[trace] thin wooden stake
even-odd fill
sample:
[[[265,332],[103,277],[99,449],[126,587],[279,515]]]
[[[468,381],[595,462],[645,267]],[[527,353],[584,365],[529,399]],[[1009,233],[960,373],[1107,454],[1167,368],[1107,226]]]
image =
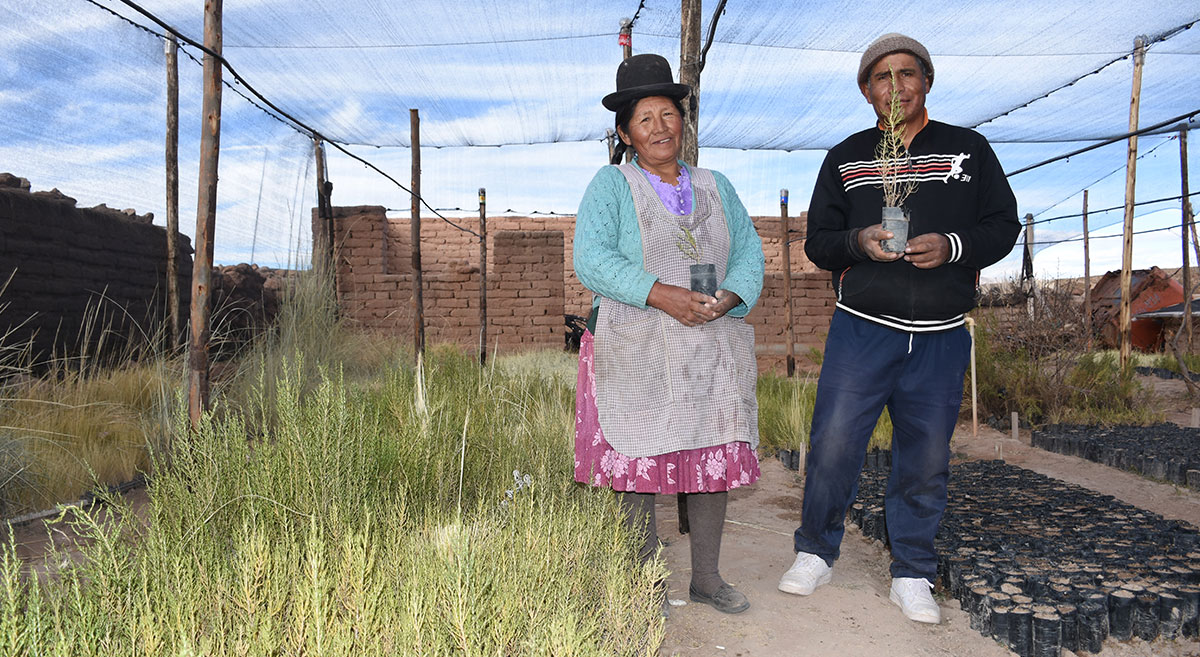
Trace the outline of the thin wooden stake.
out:
[[[209,409],[209,364],[208,351],[211,334],[209,304],[213,256],[213,238],[216,212],[221,111],[221,64],[213,54],[205,53],[203,60],[204,94],[202,108],[202,127],[195,253],[192,279],[191,312],[191,340],[189,350],[189,417],[193,430],[198,429],[202,414]],[[208,51],[219,56],[222,51],[222,0],[205,0],[204,43]]]
[[[421,260],[420,177],[419,114],[418,109],[410,109],[412,169],[411,191],[411,228],[413,285],[414,349],[416,354],[423,354],[425,349],[423,306],[423,281]]]
[[[1194,230],[1189,192],[1189,182],[1187,152],[1187,130],[1181,127],[1179,135],[1180,141],[1182,206],[1181,206],[1182,248],[1184,275],[1184,300],[1183,329],[1186,335],[1186,353],[1192,353],[1193,347],[1193,327],[1191,303],[1193,293],[1187,235],[1189,226]]]
[[[1120,368],[1125,368],[1128,364],[1131,353],[1131,275],[1132,261],[1133,219],[1135,195],[1137,147],[1137,134],[1132,134],[1128,141],[1127,166],[1121,283],[1120,328]],[[1145,38],[1139,36],[1135,41],[1133,78],[1130,108],[1129,131],[1134,133],[1138,128],[1141,83],[1145,56]]]
[[[795,371],[795,342],[794,319],[792,299],[792,284],[790,254],[790,232],[788,210],[788,198],[789,194],[787,189],[780,190],[782,259],[784,284],[784,297],[787,323],[785,334],[787,341],[786,372],[789,378],[793,376]]]
[[[684,101],[687,110],[682,138],[683,144],[681,159],[690,166],[697,167],[698,155],[698,121],[700,86],[701,14],[701,0],[682,0],[681,23],[681,60],[679,73],[680,83],[691,86],[691,93]]]
[[[968,317],[965,321],[971,340],[970,356],[971,378],[971,397],[972,419],[972,437],[978,438],[977,386],[976,371],[975,318]]]
[[[1196,428],[1200,428],[1200,408],[1194,407],[1191,410],[1191,427]]]
[[[1085,288],[1084,299],[1084,322],[1086,341],[1086,347],[1089,352],[1093,346],[1091,295],[1089,242],[1088,213],[1088,190],[1085,189],[1083,194],[1083,211],[1082,215],[1083,229],[1084,284]]]
[[[169,36],[165,42],[165,49],[167,73],[166,152],[166,233],[167,245],[166,288],[170,335],[167,348],[173,352],[179,344],[182,335],[179,284],[178,246],[179,240],[179,178],[178,155],[179,104],[178,97],[178,44],[174,36]]]
[[[479,225],[480,251],[480,351],[479,359],[481,365],[486,364],[487,354],[487,240],[486,205],[486,188],[479,188],[479,211],[480,221]]]

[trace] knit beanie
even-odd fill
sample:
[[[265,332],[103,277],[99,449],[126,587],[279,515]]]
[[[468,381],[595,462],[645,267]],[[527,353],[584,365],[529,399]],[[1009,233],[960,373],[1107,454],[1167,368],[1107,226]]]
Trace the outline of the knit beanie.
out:
[[[920,43],[910,37],[897,33],[889,33],[878,37],[866,50],[861,57],[857,80],[860,86],[866,83],[866,79],[876,62],[883,57],[894,52],[905,52],[911,54],[921,60],[925,65],[928,71],[930,83],[932,83],[934,70],[928,50]]]

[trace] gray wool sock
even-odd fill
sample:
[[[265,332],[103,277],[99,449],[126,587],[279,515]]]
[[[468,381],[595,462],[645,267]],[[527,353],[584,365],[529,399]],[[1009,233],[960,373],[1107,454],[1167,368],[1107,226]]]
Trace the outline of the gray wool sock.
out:
[[[719,573],[718,566],[722,533],[728,497],[728,492],[688,494],[687,501],[690,529],[692,571],[691,586],[698,593],[705,596],[712,596],[724,583]]]
[[[626,492],[618,493],[620,503],[625,514],[625,520],[633,532],[644,532],[644,540],[638,552],[639,563],[644,564],[650,560],[656,552],[658,547],[658,541],[655,516],[655,495],[651,493],[646,494]]]

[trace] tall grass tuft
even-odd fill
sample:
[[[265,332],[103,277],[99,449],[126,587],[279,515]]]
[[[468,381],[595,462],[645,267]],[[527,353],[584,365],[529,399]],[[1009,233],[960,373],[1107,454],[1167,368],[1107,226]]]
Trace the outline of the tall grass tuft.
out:
[[[217,390],[219,408],[191,432],[180,410],[169,457],[153,455],[144,520],[116,501],[106,520],[76,509],[60,519],[82,537],[75,554],[49,555],[41,566],[55,573],[38,585],[16,556],[15,544],[0,547],[0,654],[142,655],[478,655],[515,654],[656,655],[663,629],[657,583],[664,575],[661,561],[639,569],[634,545],[612,495],[574,485],[571,446],[574,393],[572,365],[556,357],[549,368],[525,358],[501,358],[483,368],[455,347],[430,348],[418,370],[398,343],[358,338],[347,332],[319,291],[301,287],[290,297],[276,332],[253,348],[232,379]]]
[[[816,381],[807,377],[792,379],[772,373],[764,373],[758,377],[757,394],[759,406],[759,420],[760,446],[770,453],[780,449],[801,449],[808,445],[811,426],[811,420],[816,391]]]
[[[54,353],[44,360],[36,360],[33,336],[17,337],[19,326],[0,331],[0,516],[5,518],[75,500],[93,489],[128,481],[150,466],[150,453],[167,442],[172,404],[183,377],[180,361],[167,351],[163,327],[149,329],[102,293],[89,304],[72,353]],[[8,305],[0,299],[0,316]],[[5,291],[6,282],[0,285],[0,298]],[[57,349],[65,346],[56,338]]]
[[[66,566],[39,589],[22,576],[12,545],[0,551],[0,654],[37,654],[65,650],[74,655],[146,654],[321,655],[655,654],[663,633],[655,580],[662,576],[660,563],[641,571],[612,496],[574,486],[568,441],[573,391],[552,379],[510,375],[501,367],[485,372],[455,349],[440,349],[430,353],[426,380],[431,422],[415,422],[414,369],[398,366],[377,385],[351,385],[340,372],[321,370],[318,385],[306,392],[303,356],[287,362],[275,387],[272,429],[248,442],[247,415],[237,412],[208,417],[199,431],[179,433],[170,464],[159,462],[149,488],[151,505],[144,531],[128,512],[106,527],[82,512],[73,521],[90,540],[76,566]]]
[[[170,428],[169,412],[179,374],[165,361],[148,361],[114,369],[97,369],[93,371],[61,370],[54,374],[9,384],[0,398],[0,511],[6,517],[76,499],[94,487],[126,482],[150,466],[150,452],[162,445]]]
[[[759,376],[757,390],[759,414],[760,447],[770,454],[779,449],[806,449],[810,442],[813,409],[815,405],[817,382],[814,377],[790,379],[770,372]],[[891,444],[892,425],[888,411],[884,408],[869,440],[868,449],[889,449]],[[810,356],[817,363],[820,359],[820,352]]]
[[[267,416],[254,418],[254,425],[271,426],[274,422],[276,387],[287,369],[293,370],[286,376],[295,377],[303,398],[319,385],[322,370],[339,371],[351,381],[371,379],[394,364],[412,357],[396,337],[348,330],[345,319],[339,316],[330,278],[313,271],[298,272],[282,291],[282,303],[275,325],[240,354],[232,373],[218,382],[218,396],[223,403],[234,409],[253,409]]]

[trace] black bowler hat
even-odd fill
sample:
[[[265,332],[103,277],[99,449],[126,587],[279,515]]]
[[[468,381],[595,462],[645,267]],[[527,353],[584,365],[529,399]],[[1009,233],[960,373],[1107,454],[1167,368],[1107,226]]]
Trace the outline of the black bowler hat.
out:
[[[691,86],[674,82],[670,66],[666,59],[656,54],[639,54],[626,59],[619,65],[616,75],[616,91],[604,97],[601,103],[609,110],[616,111],[629,101],[652,96],[663,96],[680,101],[691,93]]]

